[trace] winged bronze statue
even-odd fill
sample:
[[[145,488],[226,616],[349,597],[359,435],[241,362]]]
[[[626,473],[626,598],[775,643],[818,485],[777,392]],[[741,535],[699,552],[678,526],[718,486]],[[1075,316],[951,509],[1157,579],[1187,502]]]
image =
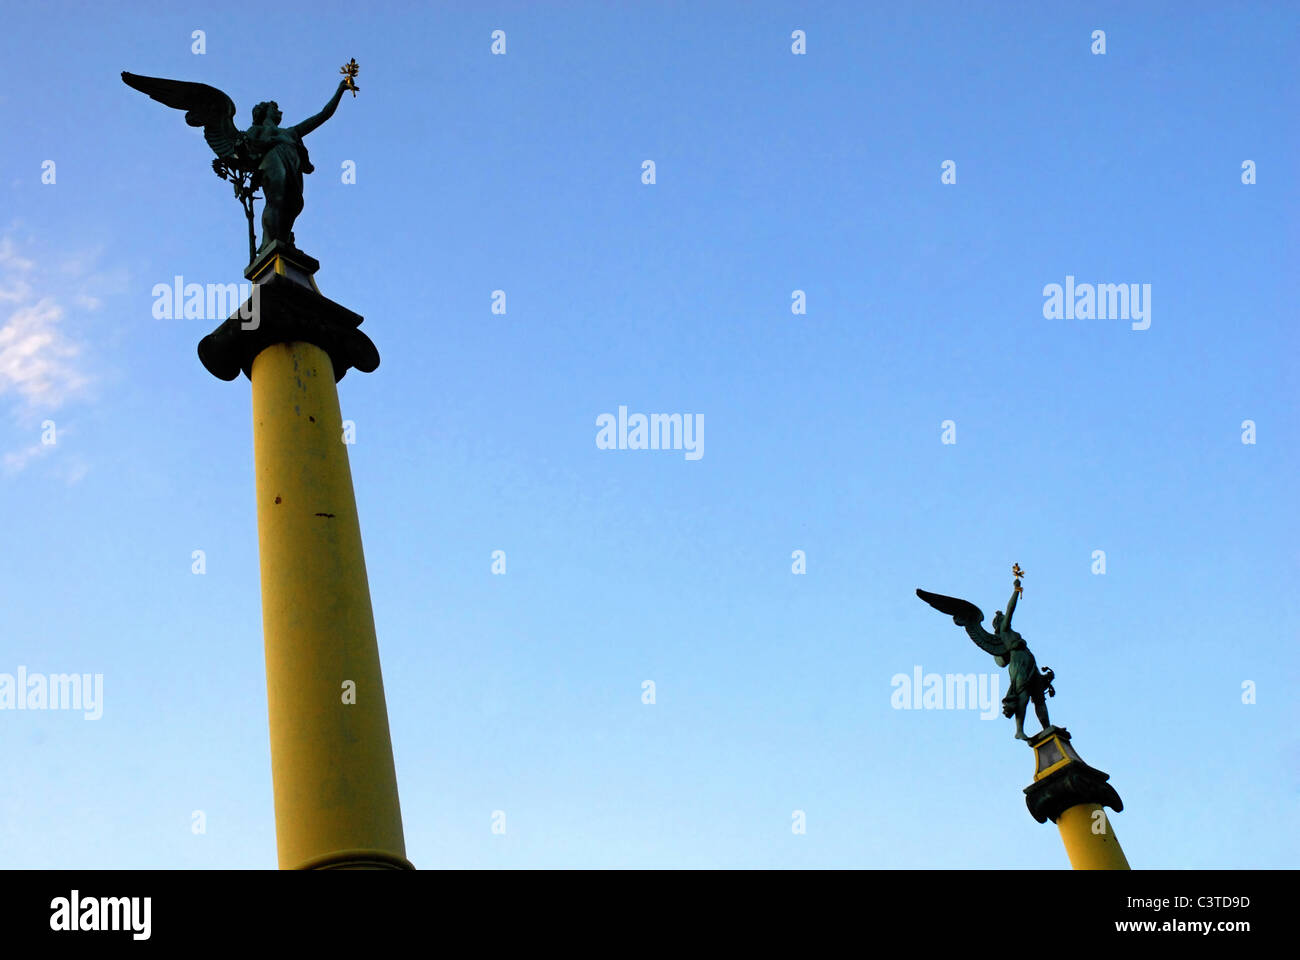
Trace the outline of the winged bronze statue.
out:
[[[1046,668],[1040,670],[1033,655],[1020,634],[1011,628],[1012,616],[1022,591],[1020,577],[1023,573],[1017,564],[1013,591],[1005,615],[999,609],[992,620],[993,632],[983,628],[984,615],[978,607],[968,601],[916,589],[917,596],[936,609],[953,617],[954,623],[964,628],[976,645],[993,656],[998,667],[1009,667],[1010,688],[1003,700],[1003,714],[1016,720],[1016,739],[1029,740],[1022,729],[1027,707],[1031,700],[1043,729],[1039,734],[1057,729],[1050,724],[1045,698],[1056,694],[1053,686],[1054,672]]]
[[[282,115],[276,101],[259,102],[252,110],[253,125],[241,132],[234,123],[236,108],[229,96],[214,87],[200,83],[142,76],[122,71],[122,81],[159,102],[185,112],[185,120],[190,126],[203,128],[205,140],[216,155],[212,166],[217,175],[232,182],[248,219],[250,262],[277,240],[294,247],[293,223],[303,208],[303,175],[314,172],[303,138],[332,117],[346,89],[358,90],[353,81],[356,61],[321,112],[291,127],[279,127]],[[253,202],[257,189],[264,191],[261,247],[254,249]]]

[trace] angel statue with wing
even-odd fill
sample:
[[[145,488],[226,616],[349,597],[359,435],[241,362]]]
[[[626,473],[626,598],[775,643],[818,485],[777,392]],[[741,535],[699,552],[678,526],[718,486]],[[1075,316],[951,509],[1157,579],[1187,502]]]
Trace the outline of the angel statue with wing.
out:
[[[236,108],[232,100],[220,90],[205,84],[141,76],[123,72],[122,81],[165,105],[186,111],[185,120],[191,126],[203,128],[205,139],[218,158],[212,164],[218,175],[231,180],[249,219],[250,261],[277,240],[294,247],[293,223],[303,208],[303,175],[314,172],[303,138],[333,116],[345,90],[359,90],[351,80],[356,74],[355,60],[329,101],[319,113],[295,125],[281,128],[282,113],[274,100],[257,104],[252,111],[253,126],[242,132],[234,124]],[[265,201],[262,216],[262,244],[257,250],[253,250],[252,197],[258,188],[262,189]]]
[[[1039,735],[1057,729],[1050,724],[1045,698],[1056,694],[1052,684],[1054,673],[1049,669],[1039,670],[1034,657],[1019,633],[1010,628],[1018,598],[1022,592],[1020,577],[1023,573],[1017,564],[1013,571],[1016,575],[1013,591],[1005,615],[999,609],[992,619],[993,633],[983,629],[983,612],[971,602],[916,589],[917,596],[933,607],[953,617],[954,623],[963,628],[979,647],[993,656],[998,666],[1009,667],[1010,688],[1003,700],[1003,714],[1016,720],[1016,738],[1026,740],[1023,724],[1028,703],[1033,702],[1036,714],[1043,728]]]

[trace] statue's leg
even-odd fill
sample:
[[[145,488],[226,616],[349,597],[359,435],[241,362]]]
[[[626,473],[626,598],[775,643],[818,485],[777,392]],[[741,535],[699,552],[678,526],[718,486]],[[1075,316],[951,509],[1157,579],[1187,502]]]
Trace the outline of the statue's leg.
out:
[[[270,190],[265,188],[265,202],[262,217],[262,239],[261,248],[267,247],[271,241],[278,238],[280,219],[280,198]]]
[[[285,202],[285,186],[284,169],[280,163],[268,163],[262,167],[262,187],[265,200],[262,218],[263,234],[261,248],[265,249],[274,239],[287,239],[284,233],[283,214]]]
[[[290,243],[294,243],[293,227],[297,217],[304,208],[303,185],[303,176],[299,170],[286,171],[283,195],[282,213],[280,226],[283,238]]]
[[[1037,717],[1044,730],[1048,729],[1051,726],[1044,696],[1040,693],[1038,696],[1034,697],[1034,704]]]
[[[1016,731],[1015,738],[1025,740],[1029,739],[1025,734],[1023,730],[1023,725],[1026,713],[1028,697],[1022,696],[1018,699],[1015,713],[1016,727]]]

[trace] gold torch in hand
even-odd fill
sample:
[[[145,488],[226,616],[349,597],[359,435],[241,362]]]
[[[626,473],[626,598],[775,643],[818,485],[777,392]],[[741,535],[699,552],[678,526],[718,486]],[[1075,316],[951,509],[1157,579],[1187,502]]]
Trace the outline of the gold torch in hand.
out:
[[[351,90],[355,99],[358,88],[354,84],[355,78],[359,72],[359,65],[353,57],[349,63],[340,68],[340,73],[344,75],[344,82],[347,89]]]

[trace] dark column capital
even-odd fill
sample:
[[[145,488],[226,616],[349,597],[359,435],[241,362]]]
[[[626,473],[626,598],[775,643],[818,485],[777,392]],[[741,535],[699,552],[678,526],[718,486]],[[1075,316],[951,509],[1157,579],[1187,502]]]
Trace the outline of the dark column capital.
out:
[[[1070,743],[1070,734],[1063,728],[1053,728],[1034,737],[1030,742],[1035,751],[1038,770],[1033,784],[1024,789],[1028,811],[1040,824],[1050,819],[1054,824],[1067,809],[1080,804],[1096,803],[1122,812],[1123,803],[1114,787],[1108,783],[1108,774],[1083,762]]]
[[[277,243],[245,271],[254,284],[252,294],[239,309],[198,344],[198,355],[205,368],[220,380],[234,380],[241,371],[250,378],[254,358],[269,345],[290,342],[310,342],[329,354],[337,383],[351,367],[370,373],[379,365],[378,350],[368,336],[358,329],[364,318],[320,294],[312,277],[319,265],[313,258]]]

